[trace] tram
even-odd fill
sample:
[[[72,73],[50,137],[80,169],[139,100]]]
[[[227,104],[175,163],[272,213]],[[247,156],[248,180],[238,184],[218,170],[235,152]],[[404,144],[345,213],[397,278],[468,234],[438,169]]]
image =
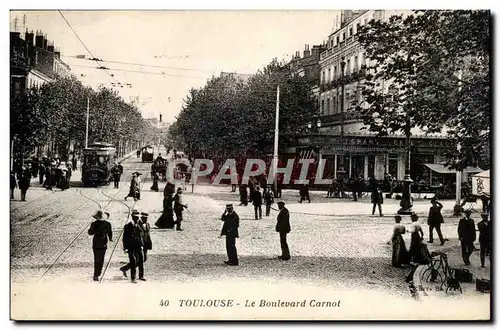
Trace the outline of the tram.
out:
[[[142,162],[153,162],[154,160],[154,148],[152,145],[148,145],[142,148]]]
[[[111,175],[111,169],[114,165],[116,154],[116,150],[112,144],[101,142],[95,142],[83,150],[83,156],[84,156],[82,168],[82,181],[85,187],[109,184]]]

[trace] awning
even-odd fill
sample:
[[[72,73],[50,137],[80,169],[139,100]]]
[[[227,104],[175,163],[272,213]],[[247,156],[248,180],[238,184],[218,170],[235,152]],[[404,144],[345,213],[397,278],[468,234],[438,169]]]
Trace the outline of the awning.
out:
[[[473,195],[480,195],[478,196],[484,195],[489,197],[490,195],[490,175],[489,170],[488,170],[472,176],[472,191]]]
[[[434,164],[426,163],[424,165],[433,171],[442,174],[455,174],[456,170],[451,169],[448,167],[444,165],[440,164]],[[464,171],[468,173],[478,173],[482,172],[482,169],[476,167],[468,166]]]
[[[490,170],[489,170],[473,175],[473,177],[486,178],[490,179]]]

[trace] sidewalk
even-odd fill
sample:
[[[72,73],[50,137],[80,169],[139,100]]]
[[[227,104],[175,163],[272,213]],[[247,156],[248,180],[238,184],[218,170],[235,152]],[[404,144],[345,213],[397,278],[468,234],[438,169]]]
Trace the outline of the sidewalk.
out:
[[[475,302],[479,301],[481,305],[474,308],[482,308],[490,305],[490,294],[476,291],[476,279],[491,279],[491,267],[489,257],[486,257],[485,268],[480,268],[480,258],[479,251],[474,251],[470,257],[471,265],[467,266],[464,263],[461,256],[461,248],[458,239],[454,238],[449,241],[445,246],[428,245],[430,250],[447,254],[449,267],[451,268],[468,269],[473,275],[473,282],[467,283],[461,282],[460,285],[462,290],[462,294],[453,292],[449,292],[438,290],[441,284],[440,282],[426,282],[421,278],[423,272],[429,267],[420,264],[415,272],[413,280],[414,284],[417,289],[417,299],[424,301],[456,300],[462,300],[472,298]],[[479,244],[476,240],[475,245],[479,249]]]

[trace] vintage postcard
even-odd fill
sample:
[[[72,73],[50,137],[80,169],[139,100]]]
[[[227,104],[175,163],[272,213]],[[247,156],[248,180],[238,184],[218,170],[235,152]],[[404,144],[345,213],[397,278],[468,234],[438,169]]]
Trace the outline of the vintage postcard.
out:
[[[490,224],[491,114],[491,12],[487,10],[336,10],[227,11],[166,10],[144,11],[10,10],[10,295],[12,320],[491,320],[492,233]]]

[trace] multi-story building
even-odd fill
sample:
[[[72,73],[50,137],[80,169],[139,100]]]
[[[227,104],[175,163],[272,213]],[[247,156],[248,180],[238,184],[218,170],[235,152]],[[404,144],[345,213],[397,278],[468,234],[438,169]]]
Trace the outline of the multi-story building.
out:
[[[387,20],[391,15],[408,13],[389,10],[365,10],[351,11],[343,10],[340,23],[328,37],[325,49],[321,52],[319,60],[319,80],[320,124],[316,130],[298,138],[297,150],[307,147],[314,149],[320,157],[327,160],[327,177],[336,178],[342,164],[347,177],[363,176],[364,178],[373,177],[378,180],[383,180],[385,172],[402,181],[405,174],[406,155],[405,150],[405,137],[401,135],[393,135],[377,139],[374,133],[362,129],[364,125],[355,106],[363,103],[362,88],[366,72],[365,65],[369,65],[370,61],[366,56],[365,51],[356,38],[359,29],[372,20]],[[444,134],[427,135],[417,129],[413,129],[411,143],[411,175],[414,180],[429,180],[434,174],[434,178],[445,173],[455,173],[448,171],[443,165],[445,148],[454,147]]]
[[[58,76],[66,77],[70,72],[70,67],[60,59],[60,50],[54,48],[53,43],[48,41],[44,35],[40,32],[35,33],[26,31],[23,39],[20,32],[11,32],[10,35],[11,87],[13,92],[16,93],[24,89],[34,87],[38,87],[45,83],[50,82]]]

